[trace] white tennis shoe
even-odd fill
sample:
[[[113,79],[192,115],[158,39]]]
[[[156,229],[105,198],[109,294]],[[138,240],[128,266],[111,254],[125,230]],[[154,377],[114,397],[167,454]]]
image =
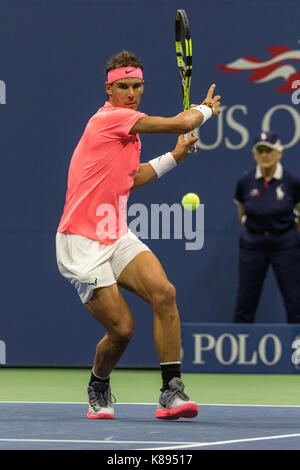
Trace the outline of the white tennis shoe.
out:
[[[114,396],[111,393],[110,387],[108,383],[100,382],[92,382],[88,387],[89,408],[87,414],[88,418],[93,419],[114,419],[114,410],[112,404],[116,401]]]

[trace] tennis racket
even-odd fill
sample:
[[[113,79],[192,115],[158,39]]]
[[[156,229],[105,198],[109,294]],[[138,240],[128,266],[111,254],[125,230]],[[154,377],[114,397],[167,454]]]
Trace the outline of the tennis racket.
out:
[[[179,9],[176,14],[175,27],[175,43],[177,60],[183,97],[183,109],[185,110],[189,109],[189,101],[192,72],[192,43],[188,19],[186,13],[183,9]],[[192,132],[185,134],[185,138],[191,138]],[[191,148],[191,152],[196,152],[196,145]]]
[[[191,82],[192,70],[192,45],[189,24],[187,16],[184,10],[180,9],[176,12],[175,31],[175,42],[177,59],[177,63],[179,71],[183,96],[183,107],[186,111],[189,107],[189,98]]]

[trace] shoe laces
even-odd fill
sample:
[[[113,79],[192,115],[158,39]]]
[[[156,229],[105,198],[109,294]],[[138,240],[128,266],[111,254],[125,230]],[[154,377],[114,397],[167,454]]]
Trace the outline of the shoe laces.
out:
[[[104,406],[105,407],[109,402],[109,404],[116,403],[116,399],[114,395],[111,392],[110,386],[109,385],[105,383],[106,384],[95,382],[92,385],[92,386],[94,393],[94,399],[100,406]]]
[[[174,377],[169,383],[169,389],[165,392],[167,392],[167,401],[168,403],[172,402],[175,397],[179,397],[181,399],[185,401],[189,401],[189,397],[184,393],[184,385],[181,379],[180,378]]]
[[[189,401],[189,397],[183,391],[178,389],[179,390],[174,390],[172,391],[168,390],[168,402],[172,402],[175,397],[178,397],[185,401]]]

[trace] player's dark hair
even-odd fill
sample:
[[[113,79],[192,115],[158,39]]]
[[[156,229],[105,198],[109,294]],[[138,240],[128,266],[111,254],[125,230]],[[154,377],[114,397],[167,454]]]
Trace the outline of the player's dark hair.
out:
[[[111,57],[108,61],[106,65],[105,73],[107,74],[110,70],[113,70],[117,68],[130,66],[135,67],[141,68],[143,71],[143,68],[140,62],[140,59],[134,54],[128,51],[124,50],[120,52]]]

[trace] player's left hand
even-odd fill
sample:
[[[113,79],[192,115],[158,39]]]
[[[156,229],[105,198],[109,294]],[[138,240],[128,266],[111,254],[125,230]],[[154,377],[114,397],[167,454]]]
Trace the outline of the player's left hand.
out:
[[[184,161],[189,153],[190,153],[190,148],[194,146],[198,139],[198,137],[194,137],[188,138],[181,134],[178,138],[177,143],[175,149],[171,152],[173,156],[177,163],[180,163]]]
[[[205,99],[202,103],[204,105],[209,106],[212,110],[213,115],[217,115],[220,114],[221,110],[220,109],[220,102],[221,96],[219,95],[213,96],[213,94],[215,91],[216,84],[212,84],[209,89],[207,95]]]

